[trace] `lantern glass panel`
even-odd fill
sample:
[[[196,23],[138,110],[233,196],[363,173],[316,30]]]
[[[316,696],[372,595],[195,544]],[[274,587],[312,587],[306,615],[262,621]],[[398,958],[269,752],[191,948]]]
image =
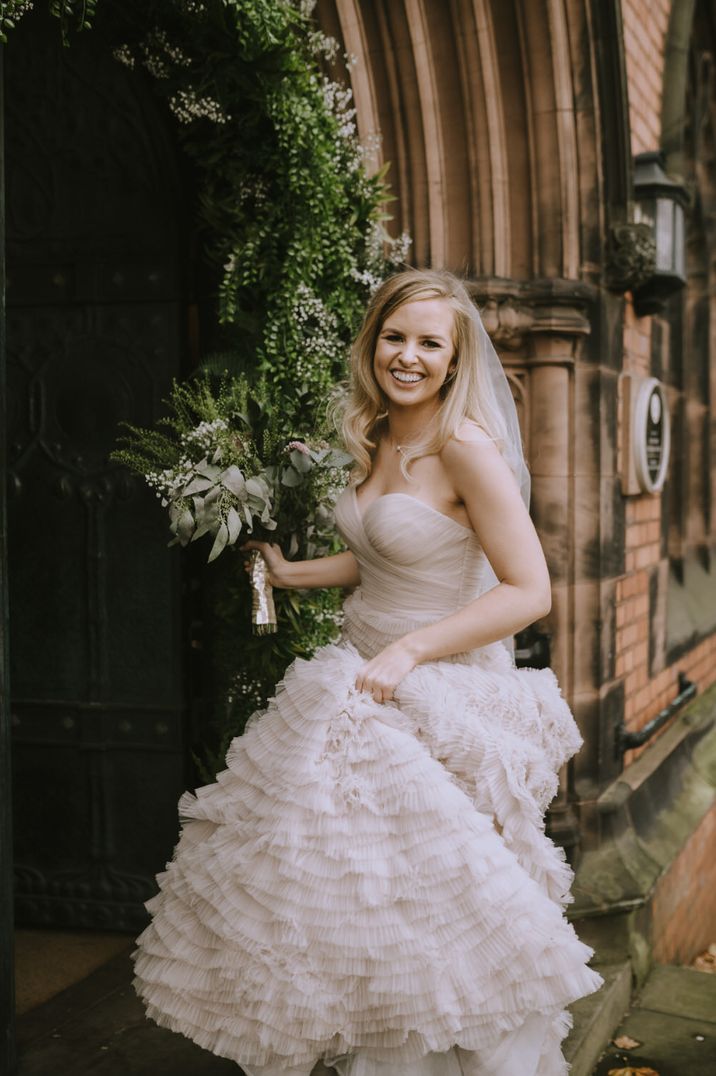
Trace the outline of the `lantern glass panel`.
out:
[[[685,256],[685,236],[684,209],[682,205],[674,202],[674,272],[686,281]]]
[[[669,198],[657,198],[656,203],[656,226],[655,230],[656,250],[656,270],[668,272],[673,271],[674,265],[674,202]]]

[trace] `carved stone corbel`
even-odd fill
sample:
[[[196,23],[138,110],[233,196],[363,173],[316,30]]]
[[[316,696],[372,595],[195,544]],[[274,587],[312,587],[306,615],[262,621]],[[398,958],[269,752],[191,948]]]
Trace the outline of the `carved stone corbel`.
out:
[[[611,291],[622,292],[637,289],[653,276],[656,266],[656,245],[651,227],[644,223],[623,222],[612,226],[610,230],[606,261],[606,282]]]
[[[534,319],[533,311],[527,306],[512,299],[500,301],[490,297],[481,307],[483,323],[491,339],[496,346],[509,350],[517,350],[521,347],[525,334],[531,330]]]

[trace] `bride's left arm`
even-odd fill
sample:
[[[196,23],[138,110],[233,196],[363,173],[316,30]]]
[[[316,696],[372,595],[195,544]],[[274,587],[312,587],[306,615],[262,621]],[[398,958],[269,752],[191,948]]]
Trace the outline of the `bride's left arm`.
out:
[[[548,613],[552,605],[549,575],[540,542],[511,470],[494,444],[476,428],[466,440],[451,440],[441,453],[447,477],[465,507],[472,526],[497,576],[498,585],[454,613],[430,625],[412,632],[385,649],[363,667],[357,681],[357,688],[370,692],[378,702],[390,699],[396,686],[417,664],[480,647],[513,634]]]

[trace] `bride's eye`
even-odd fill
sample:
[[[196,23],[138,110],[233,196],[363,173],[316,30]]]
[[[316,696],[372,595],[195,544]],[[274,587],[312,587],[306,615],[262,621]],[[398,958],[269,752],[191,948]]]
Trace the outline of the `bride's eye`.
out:
[[[425,347],[434,349],[435,348],[439,348],[440,346],[439,342],[431,339],[427,339],[423,341]]]

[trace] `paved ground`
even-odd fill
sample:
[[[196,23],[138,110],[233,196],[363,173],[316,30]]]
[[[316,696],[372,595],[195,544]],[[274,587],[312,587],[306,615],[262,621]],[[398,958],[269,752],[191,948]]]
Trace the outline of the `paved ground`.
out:
[[[83,980],[117,954],[131,948],[134,939],[126,933],[18,928],[15,932],[16,1012],[21,1015],[54,997],[68,987]]]
[[[131,986],[129,951],[124,951],[85,979],[22,1016],[18,1022],[19,1076],[202,1076],[241,1075],[237,1065],[201,1050],[181,1036],[158,1028],[147,1020]],[[651,1067],[659,1076],[709,1076],[716,1073],[716,976],[685,968],[657,967],[616,1034],[627,1034],[641,1044],[628,1051],[610,1048],[594,1072],[604,1076],[614,1069]]]
[[[159,1028],[148,1021],[131,985],[131,966],[128,949],[80,982],[21,1017],[16,1026],[20,1076],[141,1076],[240,1076],[240,1069],[233,1063],[216,1057],[194,1045],[182,1036]]]
[[[626,1035],[641,1044],[629,1050],[610,1048],[595,1070],[597,1076],[607,1076],[610,1070],[651,1068],[660,1076],[711,1076],[716,1073],[716,976],[688,968],[663,966],[655,968],[614,1036]]]

